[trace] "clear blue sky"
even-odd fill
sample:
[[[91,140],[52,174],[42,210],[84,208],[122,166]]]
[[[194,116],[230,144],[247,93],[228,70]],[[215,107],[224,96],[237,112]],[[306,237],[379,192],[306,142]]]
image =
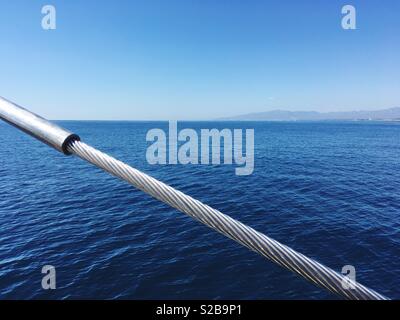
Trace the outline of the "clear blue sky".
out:
[[[376,109],[400,106],[400,1],[364,0],[358,1],[315,0],[311,1],[291,0],[268,1],[240,0],[156,0],[131,1],[89,0],[47,1],[0,0],[0,94],[51,119],[203,119],[276,109],[329,111],[340,110]],[[57,30],[44,32],[41,27],[41,7],[46,4],[53,4],[57,10]],[[353,4],[357,10],[357,30],[342,30],[341,25],[341,7],[346,4]]]

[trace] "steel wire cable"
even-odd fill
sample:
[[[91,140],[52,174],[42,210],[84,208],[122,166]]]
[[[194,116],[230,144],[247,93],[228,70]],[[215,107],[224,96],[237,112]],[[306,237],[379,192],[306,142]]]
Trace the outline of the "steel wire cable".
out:
[[[232,239],[253,251],[257,252],[279,265],[303,277],[318,286],[326,289],[335,294],[347,299],[366,300],[372,299],[377,300],[386,300],[386,297],[339,273],[274,240],[246,225],[197,200],[118,160],[80,141],[71,141],[67,147],[69,152],[121,179],[126,181],[142,191],[188,215],[206,225]]]

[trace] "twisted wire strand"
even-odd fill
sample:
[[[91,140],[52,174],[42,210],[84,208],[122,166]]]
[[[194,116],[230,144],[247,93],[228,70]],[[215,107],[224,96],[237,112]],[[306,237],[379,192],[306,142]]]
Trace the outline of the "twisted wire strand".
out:
[[[215,230],[232,239],[253,251],[257,252],[279,265],[303,277],[318,286],[326,289],[335,294],[347,299],[364,300],[386,300],[386,297],[307,257],[232,218],[189,196],[114,158],[79,141],[71,141],[68,146],[68,151],[119,178],[126,181],[142,191],[190,216]],[[345,289],[344,283],[349,287]]]

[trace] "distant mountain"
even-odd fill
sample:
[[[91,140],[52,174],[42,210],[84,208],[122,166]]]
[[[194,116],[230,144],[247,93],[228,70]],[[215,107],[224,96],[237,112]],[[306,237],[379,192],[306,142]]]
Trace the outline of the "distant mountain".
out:
[[[222,118],[218,120],[238,120],[261,121],[309,121],[332,120],[377,120],[400,121],[400,106],[395,108],[385,109],[381,110],[369,111],[334,112],[321,113],[314,111],[295,111],[275,110],[266,112],[252,113],[230,117]]]

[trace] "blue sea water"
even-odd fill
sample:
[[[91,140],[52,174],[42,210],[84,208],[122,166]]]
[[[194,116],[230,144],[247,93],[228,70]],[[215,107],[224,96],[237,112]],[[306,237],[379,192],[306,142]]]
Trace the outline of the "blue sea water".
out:
[[[75,157],[66,157],[5,124],[0,124],[0,299],[117,299],[331,299],[335,297],[171,208]],[[251,176],[236,176],[232,165],[149,165],[146,161],[146,132],[153,127],[167,130],[168,122],[59,122],[65,127],[79,134],[84,141],[136,167],[340,272],[343,265],[354,265],[358,281],[391,298],[400,299],[400,123],[378,122],[179,122],[179,128],[255,128],[255,170]],[[57,289],[44,291],[41,287],[43,265],[56,266]]]

